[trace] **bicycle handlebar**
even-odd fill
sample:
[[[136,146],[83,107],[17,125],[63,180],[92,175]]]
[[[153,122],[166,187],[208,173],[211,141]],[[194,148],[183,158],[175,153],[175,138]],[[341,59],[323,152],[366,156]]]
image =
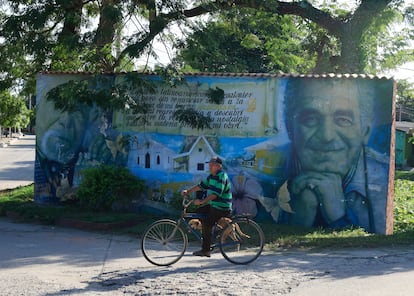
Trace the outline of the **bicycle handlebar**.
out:
[[[184,197],[182,201],[182,205],[184,209],[188,208],[191,204],[192,202],[193,204],[193,199],[189,199],[188,195]]]

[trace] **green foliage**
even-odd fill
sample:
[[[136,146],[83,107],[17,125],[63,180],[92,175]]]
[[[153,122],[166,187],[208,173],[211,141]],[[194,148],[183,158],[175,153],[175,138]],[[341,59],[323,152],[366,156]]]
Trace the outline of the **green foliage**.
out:
[[[60,220],[66,218],[72,220],[99,223],[107,223],[129,221],[138,219],[143,220],[142,214],[132,213],[98,212],[89,210],[81,209],[77,207],[56,205],[40,204],[34,203],[33,199],[34,191],[34,184],[18,188],[11,190],[0,192],[0,216],[4,216],[11,213],[17,216],[16,218],[23,221],[32,222],[34,221],[49,225],[57,224]]]
[[[0,197],[2,202],[7,201],[11,201],[11,200],[25,203],[23,202],[33,201],[34,186],[33,184],[27,186],[15,188],[16,189],[12,189],[1,191],[0,192]]]
[[[379,17],[373,19],[372,23],[364,33],[361,48],[367,62],[365,68],[365,72],[375,74],[379,71],[384,71],[390,69],[394,69],[396,65],[400,65],[413,60],[413,51],[411,48],[411,41],[413,37],[412,29],[404,28],[403,19],[403,12],[396,8],[388,7],[381,13]]]
[[[196,28],[182,45],[178,60],[183,64],[183,69],[195,71],[252,72],[321,73],[370,73],[375,74],[382,70],[391,69],[413,59],[410,43],[412,39],[412,28],[408,24],[412,23],[412,14],[410,8],[403,11],[405,1],[393,1],[389,0],[378,3],[340,4],[329,1],[294,1],[284,7],[276,5],[273,7],[267,6],[265,1],[251,1],[253,9],[248,9],[235,5],[233,9],[219,12],[219,16],[211,22]],[[394,29],[392,25],[401,21],[404,15],[406,27],[404,30]]]
[[[396,120],[401,121],[414,121],[414,85],[410,81],[406,80],[398,80],[396,86],[396,101],[397,105]],[[414,138],[410,137],[408,142],[413,143],[414,142]]]
[[[76,69],[92,70],[88,66],[90,60],[87,62],[83,61],[83,57],[88,56],[86,49],[69,48],[64,44],[59,44],[54,48],[53,57],[51,63],[51,68],[55,71],[70,71]]]
[[[82,173],[82,182],[79,187],[77,193],[81,207],[92,210],[105,211],[111,210],[115,202],[126,203],[130,202],[131,200],[139,198],[145,187],[144,181],[131,174],[127,168],[114,166],[106,166],[102,166],[85,169]]]
[[[46,98],[54,102],[56,108],[65,111],[72,112],[78,109],[80,104],[85,104],[92,107],[95,104],[105,110],[112,109],[120,109],[124,107],[125,103],[124,99],[119,96],[113,82],[115,76],[94,75],[90,78],[81,80],[80,81],[72,80],[58,86],[50,90],[47,94]]]
[[[253,49],[258,47],[261,46],[262,42],[259,37],[252,33],[250,33],[243,37],[243,38],[241,41],[240,45],[248,49]]]
[[[207,116],[206,116],[200,111],[198,111],[192,108],[188,108],[190,109],[179,109],[174,112],[173,117],[175,119],[181,122],[183,126],[187,126],[201,130],[206,128],[210,128],[210,125],[212,121],[211,117]]]
[[[95,105],[105,110],[126,110],[137,117],[133,120],[138,124],[146,125],[146,115],[151,111],[150,104],[146,102],[145,95],[155,93],[156,87],[153,81],[141,76],[137,73],[126,73],[128,74],[119,75],[119,79],[115,79],[115,75],[111,75],[97,74],[82,80],[71,80],[52,89],[46,95],[46,99],[52,101],[57,109],[68,112],[72,112],[78,109],[80,105],[85,104],[89,106]],[[182,125],[198,129],[210,128],[211,117],[205,116],[202,112],[191,109],[177,109],[174,114],[174,119],[178,120]],[[207,95],[211,102],[218,104],[224,103],[224,90],[217,87],[214,89],[209,89]],[[172,87],[177,84],[183,83],[182,78],[177,72],[168,79],[166,75],[162,81]]]
[[[314,64],[314,59],[310,56],[301,43],[304,39],[303,27],[297,27],[292,18],[287,16],[280,16],[271,12],[249,9],[236,9],[223,12],[219,15],[218,21],[201,24],[187,38],[181,46],[177,60],[188,69],[189,67],[199,71],[222,72],[270,72],[274,73],[283,72],[307,72]]]
[[[414,199],[412,198],[414,190],[414,181],[410,180],[404,180],[400,179],[395,181],[394,186],[394,230],[397,232],[414,231]]]
[[[405,108],[414,109],[414,85],[408,81],[406,80],[399,80],[397,84],[397,88],[396,97],[397,103],[400,108],[402,107]],[[402,120],[407,120],[407,118],[402,118]]]
[[[65,111],[72,112],[78,109],[80,104],[85,104],[89,106],[95,105],[105,110],[120,110],[133,109],[137,113],[145,113],[149,110],[147,104],[142,100],[144,94],[154,93],[155,89],[154,83],[148,79],[144,79],[138,73],[127,73],[129,74],[120,75],[118,80],[115,80],[115,75],[108,75],[100,74],[92,75],[85,79],[79,80],[71,80],[52,89],[46,95],[47,100],[53,101],[56,108]]]
[[[0,93],[0,126],[11,127],[19,127],[19,128],[27,126],[30,120],[31,113],[26,106],[25,102],[20,98],[12,96],[8,91],[4,91]]]
[[[266,235],[266,247],[271,250],[292,248],[311,249],[318,249],[327,248],[332,249],[341,248],[374,248],[386,246],[394,247],[397,245],[412,245],[414,242],[414,231],[410,230],[405,232],[396,232],[392,235],[387,235],[369,234],[359,228],[351,228],[338,231],[320,228],[314,229],[293,228],[283,225],[277,225],[261,224],[261,226]]]
[[[173,69],[179,64],[181,69],[196,71],[287,73],[356,72],[376,73],[380,70],[389,69],[414,59],[409,41],[413,39],[413,6],[406,1],[391,0],[341,4],[331,1],[292,1],[288,2],[272,1],[245,1],[232,3],[224,1],[193,1],[190,8],[185,0],[170,1],[82,1],[78,0],[58,1],[33,0],[29,1],[1,1],[0,55],[1,89],[15,88],[27,95],[35,92],[35,74],[44,71],[87,71],[95,73],[133,70],[135,59],[146,56],[158,59],[152,43],[157,37],[179,49],[178,61],[168,66],[165,72],[174,77],[167,82],[177,82]],[[103,101],[109,97],[108,104],[126,105],[113,97],[126,98],[115,89],[105,88],[108,95],[91,91],[90,87],[81,86],[84,99],[90,95]],[[173,21],[181,26],[190,26],[190,30],[181,27],[182,32],[192,32],[184,43],[172,34],[164,34]],[[146,18],[142,26],[126,30],[127,19]],[[187,19],[212,12],[212,17],[194,25]],[[401,32],[390,30],[392,22],[402,24],[403,19],[405,27]]]
[[[216,87],[215,89],[209,88],[207,92],[207,95],[210,101],[211,102],[217,104],[222,104],[224,101],[224,90],[220,88]]]
[[[0,196],[0,216],[4,216],[10,213],[17,214],[19,218],[25,221],[36,221],[47,224],[52,224],[63,214],[64,210],[63,208],[58,208],[40,207],[33,202],[34,189],[34,185],[28,185],[30,186],[20,187],[16,189],[4,192]]]
[[[413,6],[406,1],[379,1],[339,4],[334,1],[230,1],[193,1],[189,7],[188,1],[119,1],[83,1],[79,0],[57,1],[34,0],[30,1],[8,1],[0,1],[1,40],[0,55],[1,89],[17,86],[25,92],[34,92],[34,75],[42,71],[90,71],[94,72],[131,70],[135,58],[140,58],[146,55],[158,58],[153,46],[154,39],[160,36],[163,42],[179,43],[178,39],[170,34],[163,34],[173,22],[181,25],[191,25],[189,18],[210,13],[214,16],[203,20],[204,24],[190,28],[192,33],[182,48],[181,56],[182,68],[198,71],[296,73],[307,73],[316,69],[320,71],[334,69],[340,72],[345,70],[346,58],[357,57],[353,64],[361,67],[353,70],[376,72],[381,66],[392,67],[412,59],[412,52],[405,47],[412,38]],[[404,19],[407,29],[403,34],[385,34],[390,23]],[[142,26],[125,28],[129,19],[146,19]],[[330,62],[343,59],[342,63]],[[321,64],[315,69],[315,63]],[[187,28],[181,28],[185,33]]]

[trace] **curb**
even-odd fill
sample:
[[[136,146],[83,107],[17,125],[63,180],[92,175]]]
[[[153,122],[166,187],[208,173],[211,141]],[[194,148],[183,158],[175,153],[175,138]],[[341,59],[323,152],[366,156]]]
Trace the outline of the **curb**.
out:
[[[13,143],[14,143],[19,139],[15,138],[10,139],[9,141],[5,142],[0,142],[0,148],[5,148],[11,145],[13,145]]]

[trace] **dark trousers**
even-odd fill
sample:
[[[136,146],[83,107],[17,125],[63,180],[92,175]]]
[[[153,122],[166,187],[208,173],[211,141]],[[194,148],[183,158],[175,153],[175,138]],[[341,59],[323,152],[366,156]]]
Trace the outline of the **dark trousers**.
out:
[[[230,210],[221,210],[214,208],[209,205],[205,205],[196,209],[196,212],[206,214],[206,217],[202,219],[202,234],[203,240],[202,247],[202,251],[206,252],[211,250],[210,249],[212,239],[211,234],[212,236],[212,229],[214,225],[220,218],[224,217],[228,217],[230,213]]]

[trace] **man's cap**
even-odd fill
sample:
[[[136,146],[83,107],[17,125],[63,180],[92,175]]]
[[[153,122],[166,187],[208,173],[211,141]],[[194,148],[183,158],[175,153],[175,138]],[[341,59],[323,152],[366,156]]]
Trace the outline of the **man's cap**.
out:
[[[216,157],[212,157],[208,163],[215,163],[222,164],[222,159],[220,157],[214,156]]]

